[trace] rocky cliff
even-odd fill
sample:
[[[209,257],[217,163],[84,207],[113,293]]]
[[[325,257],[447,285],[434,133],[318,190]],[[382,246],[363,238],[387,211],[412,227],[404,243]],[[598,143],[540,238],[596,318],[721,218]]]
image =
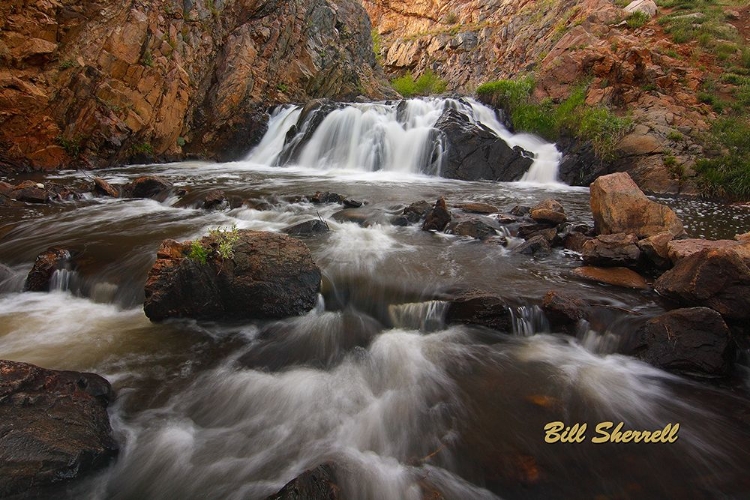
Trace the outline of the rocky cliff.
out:
[[[188,155],[224,159],[238,156],[263,130],[265,108],[271,103],[301,101],[317,97],[349,99],[362,95],[378,98],[391,92],[382,82],[372,51],[369,21],[361,5],[354,0],[158,0],[132,0],[124,2],[105,0],[42,0],[31,2],[8,0],[0,3],[0,165],[13,169],[53,169],[65,166],[95,166],[114,162],[152,158],[182,158]]]
[[[535,97],[540,101],[547,98],[558,102],[570,95],[574,86],[588,81],[586,104],[590,106],[606,105],[620,115],[630,117],[635,125],[617,146],[615,160],[604,166],[604,171],[627,170],[643,189],[658,192],[695,192],[692,166],[703,153],[701,138],[717,115],[710,105],[699,102],[698,94],[702,84],[717,73],[715,58],[695,42],[677,44],[670,40],[657,19],[646,20],[644,25],[636,27],[625,22],[629,14],[611,0],[413,0],[362,0],[376,28],[375,38],[379,43],[379,57],[387,73],[394,76],[410,71],[417,76],[429,68],[448,82],[448,90],[470,93],[484,82],[533,74],[536,80]],[[747,8],[730,14],[722,28],[731,31],[742,27],[740,16],[748,16]],[[692,14],[699,24],[704,14]]]

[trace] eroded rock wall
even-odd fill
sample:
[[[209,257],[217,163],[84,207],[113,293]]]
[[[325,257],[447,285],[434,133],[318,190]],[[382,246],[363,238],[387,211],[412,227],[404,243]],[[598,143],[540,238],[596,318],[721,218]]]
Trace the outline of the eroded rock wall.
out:
[[[65,166],[92,166],[143,158],[181,158],[188,154],[204,157],[226,159],[239,155],[262,133],[265,110],[270,103],[300,101],[318,97],[349,99],[362,95],[378,98],[391,92],[383,83],[372,52],[369,18],[356,0],[159,0],[115,2],[108,0],[42,0],[35,2],[10,0],[0,3],[0,164],[7,169],[53,169]]]

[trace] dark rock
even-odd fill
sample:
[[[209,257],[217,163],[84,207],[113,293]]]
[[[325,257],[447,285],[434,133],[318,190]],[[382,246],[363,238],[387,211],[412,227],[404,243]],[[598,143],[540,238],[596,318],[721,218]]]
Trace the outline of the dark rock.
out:
[[[497,214],[492,217],[496,221],[500,224],[512,224],[518,222],[518,220],[515,216],[504,214]]]
[[[342,498],[336,474],[336,466],[331,463],[326,463],[305,472],[288,483],[277,493],[266,498],[268,500],[337,500]]]
[[[556,143],[559,150],[563,153],[563,157],[558,168],[558,179],[567,184],[573,186],[582,186],[587,187],[597,178],[601,176],[612,172],[612,167],[611,162],[602,160],[595,152],[591,141],[582,141],[578,138],[566,137],[564,134]]]
[[[530,214],[531,209],[530,207],[517,205],[518,206],[515,206],[511,209],[510,214],[515,216],[518,217],[522,217],[527,215]]]
[[[480,220],[473,219],[459,222],[451,227],[450,229],[452,233],[461,236],[467,236],[475,239],[484,240],[496,234],[496,230]]]
[[[342,201],[344,207],[349,208],[358,208],[362,207],[363,203],[363,202],[347,198]]]
[[[586,309],[589,305],[582,300],[568,293],[564,293],[556,291],[550,291],[544,296],[541,307],[554,331],[561,329],[568,330],[573,326],[577,324],[579,320],[586,318]]]
[[[486,215],[493,214],[498,212],[498,208],[493,205],[482,203],[471,202],[469,203],[464,203],[455,205],[455,207],[460,209],[466,212]]]
[[[592,238],[582,233],[578,232],[569,232],[563,239],[563,245],[565,249],[574,251],[582,254],[583,249],[583,245]]]
[[[636,243],[646,259],[655,267],[661,269],[668,269],[672,264],[669,254],[669,249],[668,244],[673,240],[674,236],[671,232],[663,232],[640,240]]]
[[[531,209],[530,214],[533,219],[538,222],[544,222],[556,225],[560,224],[566,221],[567,219],[564,208],[561,203],[553,199],[546,199]]]
[[[513,249],[514,253],[527,255],[542,256],[547,255],[551,252],[551,248],[550,244],[545,237],[537,235],[532,237],[517,247]]]
[[[50,196],[49,192],[45,189],[43,185],[29,180],[16,185],[10,193],[10,197],[18,201],[22,202],[40,204],[44,204],[49,202]]]
[[[40,292],[49,291],[50,287],[50,281],[55,271],[65,269],[72,269],[73,264],[72,261],[73,255],[70,250],[58,247],[51,247],[39,254],[36,259],[33,267],[28,275],[24,286],[24,290],[29,291],[36,291]]]
[[[242,205],[250,209],[260,211],[267,211],[273,209],[273,205],[264,200],[245,200]]]
[[[345,196],[336,193],[326,192],[317,192],[312,196],[310,197],[310,201],[315,204],[335,203],[343,204],[346,198]]]
[[[637,245],[637,238],[632,234],[626,234],[621,233],[609,235],[600,235],[584,243],[582,247],[583,261],[585,265],[605,267],[637,267],[641,261],[641,252]]]
[[[401,215],[392,218],[390,222],[391,222],[391,224],[395,226],[404,227],[408,226],[410,222],[407,216]]]
[[[667,370],[692,375],[714,377],[726,376],[730,372],[734,355],[734,348],[729,330],[719,313],[711,309],[703,307],[690,308],[674,310],[650,320],[637,333],[639,343],[634,353],[648,363]]]
[[[183,317],[201,319],[245,318],[250,319],[276,319],[303,314],[313,308],[316,303],[321,281],[321,272],[315,264],[307,247],[300,241],[285,235],[239,229],[231,258],[223,259],[216,250],[219,242],[211,236],[200,239],[200,245],[209,252],[206,264],[188,257],[191,247],[190,243],[178,243],[172,240],[164,240],[157,254],[157,259],[149,274],[145,289],[144,311],[151,320],[157,321],[173,317]]]
[[[551,227],[547,224],[525,224],[518,227],[518,237],[528,240],[536,236],[542,236],[551,244],[557,239],[558,233],[556,227]]]
[[[421,200],[410,205],[403,209],[403,215],[407,218],[408,222],[413,223],[419,222],[430,211],[432,207],[427,201]]]
[[[446,202],[442,196],[436,202],[434,206],[427,214],[421,230],[427,231],[434,230],[440,232],[442,232],[451,220],[451,216],[446,206]]]
[[[475,290],[462,293],[450,299],[446,309],[445,318],[446,324],[469,324],[482,326],[505,332],[512,332],[512,316],[504,300],[499,297],[480,291]]]
[[[661,295],[683,306],[704,306],[715,310],[728,319],[742,320],[750,317],[750,267],[732,250],[706,249],[678,261],[674,267],[659,277],[654,284],[655,290]]]
[[[313,219],[295,225],[284,228],[281,232],[294,236],[309,236],[329,232],[330,229],[327,223],[318,219]]]
[[[220,190],[211,190],[206,196],[203,203],[203,208],[209,210],[220,208],[221,206],[226,204],[226,197],[224,191]]]
[[[119,191],[112,186],[105,180],[99,177],[94,177],[94,192],[100,195],[107,196],[115,198],[119,197]]]
[[[133,198],[148,198],[162,202],[169,196],[172,186],[169,182],[157,176],[143,176],[136,179],[124,187],[124,193]]]
[[[485,127],[472,123],[468,117],[454,109],[447,109],[434,126],[440,132],[446,150],[442,156],[441,176],[454,179],[473,180],[515,181],[521,178],[531,165],[533,156],[519,147],[511,148],[493,132]]]
[[[303,109],[295,126],[290,130],[285,139],[285,144],[282,152],[279,158],[278,163],[283,166],[298,161],[300,153],[310,140],[319,126],[332,111],[338,109],[339,105],[327,99],[316,99],[308,102]]]
[[[631,332],[635,330],[633,326],[634,321],[641,321],[640,317],[632,311],[609,305],[585,300],[570,292],[550,291],[544,296],[541,307],[548,321],[553,332],[560,332],[572,335],[577,335],[580,320],[585,320],[589,329],[602,332],[614,329],[615,333],[621,333],[623,337],[629,336]]]
[[[10,197],[10,195],[14,189],[14,186],[4,181],[0,181],[0,195],[2,195],[6,197]]]
[[[20,493],[31,494],[38,488],[79,478],[108,464],[117,453],[117,445],[112,436],[106,407],[114,397],[109,383],[98,375],[87,373],[47,370],[30,364],[0,360],[0,498]]]
[[[353,222],[360,225],[360,226],[367,227],[373,222],[372,219],[373,213],[370,213],[355,209],[344,209],[333,214],[331,218],[339,222]]]

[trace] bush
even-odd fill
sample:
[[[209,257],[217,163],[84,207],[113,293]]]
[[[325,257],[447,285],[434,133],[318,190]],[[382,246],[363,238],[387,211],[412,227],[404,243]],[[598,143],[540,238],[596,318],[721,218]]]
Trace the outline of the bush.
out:
[[[750,199],[750,143],[747,139],[750,135],[750,120],[746,117],[721,118],[712,124],[710,140],[710,145],[722,152],[716,158],[702,159],[697,162],[696,169],[701,176],[700,185],[705,195],[742,199]]]
[[[446,90],[447,86],[447,82],[439,78],[432,70],[428,69],[420,77],[415,80],[410,72],[403,76],[395,79],[391,83],[392,87],[405,98],[422,95],[440,94]]]
[[[234,250],[233,248],[239,239],[239,231],[236,225],[234,225],[229,229],[218,228],[209,231],[209,235],[214,238],[217,244],[217,252],[222,259],[231,259],[234,255]]]
[[[629,15],[626,21],[627,26],[632,29],[640,28],[648,22],[650,18],[646,13],[640,11],[636,11]]]
[[[189,259],[193,260],[202,264],[206,264],[209,252],[205,247],[203,247],[199,240],[196,240],[191,243],[191,247],[188,256]]]

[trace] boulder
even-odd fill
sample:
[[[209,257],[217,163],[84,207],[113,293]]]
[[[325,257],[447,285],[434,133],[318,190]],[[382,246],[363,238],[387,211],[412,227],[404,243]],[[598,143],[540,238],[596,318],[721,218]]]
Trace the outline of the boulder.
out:
[[[567,219],[564,209],[561,203],[553,199],[546,199],[531,209],[530,214],[533,219],[538,222],[544,222],[556,225],[565,222]]]
[[[446,203],[443,197],[440,197],[432,208],[427,214],[421,230],[428,231],[436,231],[440,232],[444,231],[446,227],[451,220],[451,216],[446,206]]]
[[[409,223],[415,223],[420,221],[429,212],[432,207],[427,201],[421,200],[422,201],[415,202],[404,208],[403,213]]]
[[[632,311],[604,303],[594,302],[582,299],[579,295],[570,292],[558,291],[550,291],[544,296],[541,307],[553,332],[560,332],[572,335],[578,335],[579,321],[586,320],[588,328],[602,332],[614,329],[618,333],[628,334],[633,331],[632,322],[637,319],[637,315]]]
[[[216,236],[208,236],[196,243],[179,243],[172,240],[164,240],[157,254],[157,260],[149,273],[145,288],[144,312],[153,322],[173,317],[204,319],[240,318],[245,319],[274,319],[303,314],[315,306],[321,282],[321,271],[315,264],[307,247],[298,240],[282,234],[245,230],[238,230],[232,248],[232,257],[224,258],[219,254],[220,244]],[[190,256],[196,246],[203,249],[204,261],[197,255]]]
[[[674,267],[659,277],[654,284],[655,290],[661,295],[683,306],[704,306],[715,310],[726,318],[738,320],[750,318],[750,268],[735,252],[721,249],[705,249],[678,261]]]
[[[665,269],[671,267],[671,261],[669,254],[668,246],[674,237],[671,232],[663,232],[638,241],[637,244],[643,255],[651,264],[660,269]]]
[[[107,465],[117,453],[118,447],[112,436],[107,407],[114,397],[109,383],[100,376],[90,373],[49,370],[25,363],[0,360],[0,498],[22,493],[24,498],[42,498],[30,488],[38,488],[79,478]]]
[[[589,305],[579,298],[570,294],[554,291],[549,291],[543,298],[541,307],[554,331],[560,329],[569,330],[571,326],[577,325],[578,321],[586,317],[586,309]]]
[[[597,234],[633,233],[640,239],[655,235],[664,232],[669,232],[676,237],[684,234],[683,225],[673,210],[666,206],[652,201],[646,197],[627,173],[617,173],[600,177],[592,183],[590,189],[591,197],[590,202]]]
[[[637,245],[637,239],[635,235],[619,233],[619,234],[600,235],[592,239],[585,242],[582,247],[583,261],[585,265],[609,267],[638,267],[641,257],[641,252]]]
[[[551,227],[547,224],[525,224],[518,227],[518,237],[528,240],[536,236],[543,236],[551,245],[557,238],[558,234],[556,226]]]
[[[512,316],[504,300],[497,296],[478,290],[464,291],[456,296],[451,298],[445,312],[445,324],[465,324],[478,325],[505,332],[512,332]]]
[[[470,237],[475,239],[484,240],[490,237],[496,235],[496,231],[491,227],[482,221],[475,219],[465,220],[457,223],[450,228],[451,232],[456,235]]]
[[[115,198],[119,197],[119,191],[112,186],[105,180],[99,177],[94,177],[94,191],[95,193],[103,196],[107,196]]]
[[[579,232],[574,231],[565,235],[563,239],[563,246],[565,249],[580,253],[582,253],[583,249],[583,245],[592,238],[584,234]]]
[[[316,467],[313,469],[307,470],[285,485],[279,492],[266,498],[266,500],[337,500],[342,498],[338,483],[335,464],[331,463],[326,463]]]
[[[45,188],[43,184],[28,180],[16,185],[10,193],[10,197],[19,201],[28,203],[43,204],[48,203],[50,198],[50,194]]]
[[[727,249],[736,253],[742,258],[746,259],[750,258],[750,242],[746,242],[735,240],[715,240],[695,239],[671,240],[667,245],[668,256],[672,263],[676,263],[677,261],[706,249]]]
[[[317,192],[309,198],[312,203],[317,204],[334,203],[343,204],[346,199],[346,197],[337,193],[327,192]]]
[[[51,247],[38,255],[33,266],[26,279],[24,287],[24,291],[43,292],[50,290],[50,281],[55,271],[65,269],[72,269],[73,254],[70,250],[59,247]]]
[[[527,172],[533,161],[533,155],[518,147],[511,148],[491,130],[471,122],[468,117],[454,109],[447,109],[434,125],[441,137],[446,149],[442,155],[441,176],[454,179],[471,180],[517,181]]]
[[[658,9],[657,4],[652,0],[634,0],[625,7],[624,8],[625,12],[630,13],[640,12],[647,15],[650,19],[651,18],[657,15]]]
[[[530,238],[522,244],[512,250],[515,253],[527,255],[541,256],[548,255],[551,251],[551,247],[549,241],[543,236],[537,235]]]
[[[319,219],[313,219],[291,226],[287,227],[281,230],[283,233],[295,236],[309,236],[329,232],[330,229],[327,223]]]
[[[457,208],[469,213],[473,213],[485,215],[493,214],[498,212],[498,208],[493,205],[485,203],[473,202],[465,203],[453,205]]]
[[[138,198],[149,198],[161,202],[167,199],[172,188],[172,184],[160,177],[156,176],[143,176],[136,179],[124,187],[124,191],[129,197]]]
[[[627,288],[642,289],[647,289],[648,285],[645,279],[640,275],[634,271],[623,267],[612,267],[604,268],[592,266],[583,266],[573,270],[573,274],[577,276],[588,280]]]
[[[226,204],[226,196],[223,190],[212,190],[207,193],[203,203],[203,208],[209,210],[216,209]]]
[[[634,353],[648,363],[667,370],[692,375],[714,377],[726,376],[730,371],[734,355],[734,345],[731,340],[730,331],[719,313],[704,306],[674,310],[649,320],[637,333],[638,345]]]

